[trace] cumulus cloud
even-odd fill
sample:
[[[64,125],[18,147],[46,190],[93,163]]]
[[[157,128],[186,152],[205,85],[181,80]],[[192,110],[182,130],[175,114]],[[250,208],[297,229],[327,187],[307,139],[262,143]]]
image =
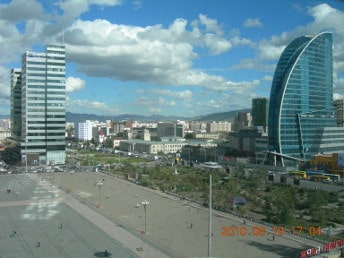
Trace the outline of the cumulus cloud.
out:
[[[10,97],[10,71],[8,68],[1,66],[0,67],[0,97]]]
[[[162,90],[164,89],[154,88],[156,89],[152,89],[148,91],[153,94],[157,94],[167,96],[184,100],[191,99],[193,95],[192,91],[188,90],[180,91]]]
[[[72,77],[68,77],[66,80],[66,92],[71,92],[78,91],[84,88],[86,84],[87,83],[83,80],[79,78]]]
[[[257,18],[253,19],[249,18],[251,19],[247,19],[244,23],[244,27],[263,27],[263,25],[259,19]]]
[[[97,101],[92,101],[84,99],[83,100],[79,99],[75,99],[75,100],[68,97],[66,99],[66,103],[69,111],[71,112],[82,113],[87,113],[91,114],[94,113],[107,115],[111,114],[112,115],[116,113],[118,113],[118,109],[108,106],[106,103]]]
[[[152,114],[158,114],[162,113],[163,110],[159,108],[155,107],[149,107],[148,110],[149,113]]]
[[[198,46],[203,47],[213,54],[219,54],[229,49],[231,45],[229,41],[215,34],[202,33],[195,36],[195,33],[186,29],[187,21],[183,19],[178,18],[170,24],[169,28],[164,28],[160,25],[144,27],[130,26],[113,24],[105,20],[85,21],[78,20],[66,31],[65,38],[65,42],[67,46],[69,58],[78,64],[80,71],[90,76],[101,77],[101,76],[110,77],[125,81],[133,81],[150,82],[159,85],[174,85],[197,86],[212,87],[218,83],[218,78],[192,69],[193,59],[197,58],[197,54],[194,50],[194,46]],[[218,30],[215,25],[214,21],[211,22],[203,17],[203,23],[207,24],[207,30]],[[91,64],[89,60],[93,61]]]
[[[44,14],[44,10],[41,4],[35,0],[14,0],[10,3],[12,4],[0,6],[0,19],[15,22],[27,20],[36,20],[45,19],[46,17]]]

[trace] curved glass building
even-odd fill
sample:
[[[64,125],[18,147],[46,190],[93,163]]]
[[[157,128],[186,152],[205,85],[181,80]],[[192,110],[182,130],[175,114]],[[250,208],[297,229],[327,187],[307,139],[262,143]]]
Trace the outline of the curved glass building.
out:
[[[288,157],[303,160],[308,160],[314,154],[319,153],[319,129],[327,127],[336,127],[336,122],[333,107],[333,78],[332,45],[332,34],[328,32],[324,32],[314,36],[303,36],[295,39],[285,48],[277,64],[271,88],[269,110],[269,127],[268,131],[269,139],[269,151],[280,153],[281,160],[283,165],[289,160]]]

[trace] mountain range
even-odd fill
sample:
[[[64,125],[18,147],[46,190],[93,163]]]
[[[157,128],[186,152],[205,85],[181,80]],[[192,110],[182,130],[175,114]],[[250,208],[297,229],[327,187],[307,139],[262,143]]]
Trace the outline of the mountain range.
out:
[[[159,115],[145,116],[141,115],[127,114],[111,116],[100,115],[90,114],[85,114],[66,112],[66,123],[72,123],[76,124],[88,120],[95,120],[100,122],[104,122],[107,120],[112,120],[117,122],[122,121],[128,120],[145,122],[158,122],[156,121],[165,122],[169,122],[178,120],[195,121],[203,121],[207,122],[218,121],[226,121],[233,122],[234,119],[238,112],[251,112],[251,109],[238,109],[240,110],[235,110],[227,112],[208,114],[203,116],[199,116],[191,118],[174,116],[167,116]],[[9,119],[11,115],[0,115],[0,119]]]
[[[206,121],[204,122],[213,121],[227,121],[232,122],[239,111],[240,112],[251,112],[251,109],[242,109],[226,112],[216,113],[192,118],[173,116],[169,116],[157,115],[147,116],[130,114],[126,114],[114,116],[109,116],[90,114],[82,114],[76,113],[66,112],[66,122],[72,123],[76,124],[88,120],[95,120],[100,122],[104,122],[107,120],[112,120],[117,122],[120,121],[130,120],[135,121],[158,122],[156,121],[166,122],[179,120],[196,121]]]

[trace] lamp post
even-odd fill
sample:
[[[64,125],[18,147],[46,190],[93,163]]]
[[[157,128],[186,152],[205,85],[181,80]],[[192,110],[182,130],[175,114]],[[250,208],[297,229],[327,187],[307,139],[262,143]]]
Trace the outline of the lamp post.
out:
[[[210,169],[209,174],[209,213],[208,230],[208,257],[211,257],[211,246],[212,228],[212,173]]]
[[[149,206],[149,202],[145,200],[142,202],[142,204],[144,208],[145,216],[144,231],[145,235],[147,233],[146,228],[147,223],[146,218],[146,208],[148,204]]]
[[[27,133],[25,136],[25,156],[26,154],[25,161],[25,165],[26,173],[28,173],[28,159],[27,146],[28,142],[27,144]]]
[[[100,208],[100,194],[102,183],[100,180],[95,184],[98,186],[98,208]]]
[[[218,169],[222,167],[221,166],[215,163],[216,164],[203,164],[202,167],[208,171],[209,171],[209,209],[208,228],[208,257],[211,257],[211,253],[212,249],[211,247],[212,243],[211,237],[212,239],[212,172],[214,169]]]

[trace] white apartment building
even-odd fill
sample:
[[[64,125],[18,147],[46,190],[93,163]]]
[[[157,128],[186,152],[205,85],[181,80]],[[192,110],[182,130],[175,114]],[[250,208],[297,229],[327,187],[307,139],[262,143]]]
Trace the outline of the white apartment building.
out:
[[[231,123],[227,121],[221,121],[217,122],[213,121],[212,123],[207,123],[206,125],[206,129],[207,133],[227,132],[230,132],[231,130]]]
[[[88,141],[92,139],[93,135],[93,125],[92,121],[88,120],[84,121],[86,122],[78,123],[75,131],[76,135],[76,138],[81,141]]]

